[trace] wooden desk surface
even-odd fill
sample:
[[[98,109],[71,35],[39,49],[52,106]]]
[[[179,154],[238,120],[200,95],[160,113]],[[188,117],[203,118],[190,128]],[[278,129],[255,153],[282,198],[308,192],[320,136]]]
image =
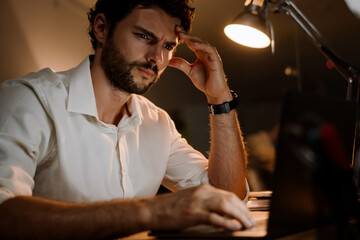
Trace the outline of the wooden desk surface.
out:
[[[236,231],[235,237],[247,236],[252,235],[250,236],[259,237],[266,236],[266,225],[269,216],[269,212],[265,211],[253,211],[252,214],[254,218],[255,222],[259,223],[253,227],[254,228],[243,230],[245,231]],[[142,232],[120,239],[137,240],[142,240],[157,239],[156,237],[150,236],[148,235],[150,231],[144,231],[146,232]],[[197,226],[190,228],[186,231],[193,231],[191,232],[197,231],[206,233],[205,232],[208,230],[214,227],[208,227],[203,225],[201,226]],[[201,239],[207,239],[202,237]],[[177,239],[181,239],[179,238],[177,237]]]
[[[316,240],[320,239],[335,240],[341,239],[338,234],[336,226],[330,224],[329,226],[318,228],[308,230],[294,234],[289,235],[285,237],[278,238],[277,240]],[[242,231],[237,231],[233,233],[234,238],[239,237],[249,236],[249,233],[253,233],[253,236],[258,239],[266,235],[266,228],[260,227],[256,225],[256,226],[250,229]],[[150,231],[145,231],[120,239],[137,240],[143,240],[158,239],[155,237],[148,235]],[[252,212],[254,217],[255,221],[259,222],[263,221],[263,222],[268,220],[269,212],[263,211],[255,211],[257,212]],[[356,230],[357,226],[354,226],[353,232],[356,232],[358,238],[350,238],[353,239],[360,239],[360,230],[358,229]],[[224,238],[213,236],[215,235],[208,235],[213,239],[224,239]],[[201,238],[202,240],[207,239],[203,235]],[[181,238],[180,236],[177,236],[176,239],[180,240]],[[170,237],[169,237],[166,239],[175,239]],[[165,240],[165,237],[160,239]],[[188,240],[190,238],[183,238]],[[251,239],[250,237],[245,239]],[[194,240],[195,238],[191,238]]]
[[[121,239],[136,240],[142,240],[155,239],[157,238],[148,235],[150,231],[144,231],[146,232],[142,232],[135,234],[132,235],[124,238],[119,238]]]

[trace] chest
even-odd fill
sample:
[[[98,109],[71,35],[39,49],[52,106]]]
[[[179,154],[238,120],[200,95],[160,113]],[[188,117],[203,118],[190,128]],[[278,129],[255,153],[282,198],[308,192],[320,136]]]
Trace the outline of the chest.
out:
[[[117,198],[128,198],[153,196],[157,191],[164,177],[169,157],[169,142],[163,129],[155,126],[151,128],[135,127],[128,131],[121,131],[117,127],[104,125],[86,118],[72,119],[71,123],[63,122],[57,126],[54,136],[57,143],[55,149],[56,153],[51,160],[51,165],[45,162],[38,169],[36,179],[36,187],[39,192],[46,192],[56,198],[67,198],[61,200],[90,201],[107,200]],[[52,191],[57,188],[57,192]]]

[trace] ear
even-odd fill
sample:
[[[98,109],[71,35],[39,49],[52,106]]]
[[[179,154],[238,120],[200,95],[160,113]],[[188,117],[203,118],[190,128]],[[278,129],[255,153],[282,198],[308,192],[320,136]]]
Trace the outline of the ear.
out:
[[[95,18],[93,28],[94,34],[98,42],[98,43],[103,44],[103,43],[106,38],[106,19],[105,15],[103,13],[99,13]]]

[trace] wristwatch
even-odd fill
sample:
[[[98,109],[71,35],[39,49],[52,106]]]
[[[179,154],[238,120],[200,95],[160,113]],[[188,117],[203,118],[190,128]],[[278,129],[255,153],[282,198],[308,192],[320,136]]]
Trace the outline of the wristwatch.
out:
[[[237,95],[234,91],[230,90],[231,94],[233,98],[231,101],[222,103],[223,104],[214,105],[208,104],[209,113],[215,115],[213,114],[218,114],[229,113],[229,112],[237,107],[239,103],[239,100]]]

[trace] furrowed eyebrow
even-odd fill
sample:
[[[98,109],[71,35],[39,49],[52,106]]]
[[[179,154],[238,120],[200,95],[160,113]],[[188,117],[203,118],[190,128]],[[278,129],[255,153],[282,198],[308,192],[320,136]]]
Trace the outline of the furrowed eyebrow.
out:
[[[159,39],[153,32],[151,32],[144,28],[139,26],[134,26],[134,28],[138,30],[139,31],[140,31],[145,34],[148,35],[156,41],[157,41],[158,43]],[[175,45],[176,47],[177,43],[172,41],[167,42],[165,43],[167,44],[174,47]]]

